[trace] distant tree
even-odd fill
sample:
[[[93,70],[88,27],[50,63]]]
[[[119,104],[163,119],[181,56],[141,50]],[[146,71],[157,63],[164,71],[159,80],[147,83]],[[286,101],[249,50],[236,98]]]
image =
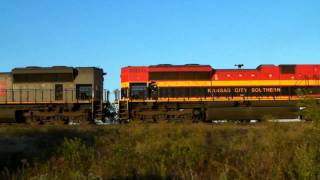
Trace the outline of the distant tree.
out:
[[[120,90],[118,89],[114,89],[113,94],[114,92],[115,101],[118,101],[120,98]]]
[[[110,92],[111,91],[107,90],[107,100],[109,103],[110,99]]]

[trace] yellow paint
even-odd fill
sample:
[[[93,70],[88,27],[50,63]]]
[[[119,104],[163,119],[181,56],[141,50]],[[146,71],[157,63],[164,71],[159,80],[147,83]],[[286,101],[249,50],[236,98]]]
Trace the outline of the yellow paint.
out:
[[[128,88],[129,86],[129,82],[122,82],[121,84],[121,88]]]
[[[272,100],[276,101],[291,100],[297,100],[301,99],[297,96],[288,97],[290,96],[274,96],[276,97],[271,96],[255,97],[256,96],[248,97],[243,97],[237,96],[239,97],[216,97],[196,98],[197,97],[189,98],[158,98],[158,100],[146,99],[147,100],[138,99],[134,100],[124,99],[121,101],[136,102],[200,102],[198,101],[211,102],[230,101],[261,101]]]

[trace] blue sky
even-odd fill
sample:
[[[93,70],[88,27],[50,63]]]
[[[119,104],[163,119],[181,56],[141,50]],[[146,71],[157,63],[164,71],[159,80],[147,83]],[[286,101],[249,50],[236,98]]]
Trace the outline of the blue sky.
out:
[[[147,65],[168,63],[173,64],[182,64],[191,63],[208,64],[215,68],[234,68],[233,64],[241,63],[245,64],[245,68],[254,68],[260,64],[271,64],[320,63],[320,0],[314,0],[173,0],[66,0],[0,0],[0,71],[10,71],[13,67],[62,65],[73,66],[95,66],[103,68],[107,72],[105,88],[112,89],[119,88],[121,67],[131,65]]]

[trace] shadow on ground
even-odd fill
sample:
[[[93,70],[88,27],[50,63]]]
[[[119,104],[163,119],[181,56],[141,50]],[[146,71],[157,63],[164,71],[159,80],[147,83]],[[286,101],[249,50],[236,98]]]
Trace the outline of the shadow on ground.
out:
[[[7,128],[0,128],[0,171],[5,167],[12,170],[17,169],[21,164],[21,160],[27,160],[29,163],[34,161],[41,162],[45,162],[56,152],[59,147],[63,142],[65,138],[78,138],[87,143],[91,145],[94,141],[94,132],[90,131],[81,131],[76,128],[53,128],[47,127],[43,129],[41,127],[37,128],[17,128],[16,130],[12,127]]]

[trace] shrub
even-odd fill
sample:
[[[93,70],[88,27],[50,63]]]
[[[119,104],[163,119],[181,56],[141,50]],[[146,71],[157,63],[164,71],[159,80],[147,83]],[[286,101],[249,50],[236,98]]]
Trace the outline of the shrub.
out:
[[[299,107],[303,107],[304,108],[301,112],[301,115],[307,120],[312,120],[315,127],[318,128],[320,127],[320,101],[312,97],[308,96],[308,92],[307,92],[304,90],[298,90],[297,93],[300,96],[301,100],[298,104]]]
[[[146,124],[135,123],[125,125],[88,128],[84,130],[78,129],[69,129],[77,131],[74,136],[66,138],[53,149],[43,148],[38,151],[55,151],[49,154],[46,161],[35,160],[30,162],[25,160],[17,169],[3,169],[0,179],[32,179],[155,179],[319,179],[320,166],[318,163],[320,159],[320,137],[319,130],[314,128],[309,123],[262,123],[254,125],[248,124],[243,125],[227,124],[214,125],[198,123],[199,124],[169,123]],[[94,137],[93,141],[86,137],[90,135]],[[23,134],[24,130],[20,130],[19,137]],[[52,131],[42,131],[42,133],[49,133]]]

